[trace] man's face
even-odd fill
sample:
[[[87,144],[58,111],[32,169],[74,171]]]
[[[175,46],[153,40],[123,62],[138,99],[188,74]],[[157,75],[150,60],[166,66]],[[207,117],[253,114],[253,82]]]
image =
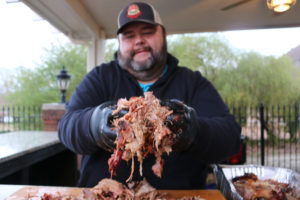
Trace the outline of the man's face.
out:
[[[120,65],[125,68],[135,73],[148,71],[155,67],[162,67],[157,65],[161,65],[164,60],[165,62],[166,50],[166,40],[161,26],[140,22],[135,22],[126,26],[119,35],[119,44],[118,57]]]

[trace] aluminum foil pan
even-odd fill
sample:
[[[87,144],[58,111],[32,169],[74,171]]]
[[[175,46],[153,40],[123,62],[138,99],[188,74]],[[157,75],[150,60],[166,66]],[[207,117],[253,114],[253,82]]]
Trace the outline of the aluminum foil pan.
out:
[[[288,183],[291,187],[295,187],[297,196],[300,198],[300,175],[292,170],[284,168],[278,168],[270,167],[255,165],[214,165],[213,168],[217,186],[222,192],[226,199],[231,200],[244,200],[237,192],[234,186],[230,180],[235,177],[244,175],[246,173],[254,173],[258,178],[263,180],[266,179],[272,179],[282,183]]]

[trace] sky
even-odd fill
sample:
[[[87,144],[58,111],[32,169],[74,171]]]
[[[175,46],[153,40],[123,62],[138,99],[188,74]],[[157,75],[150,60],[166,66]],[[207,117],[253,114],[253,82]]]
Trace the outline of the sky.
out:
[[[254,30],[232,31],[223,32],[222,34],[227,38],[232,45],[240,49],[243,49],[247,51],[255,51],[260,53],[264,55],[270,55],[279,56],[284,54],[291,50],[291,49],[300,45],[300,27],[296,27],[298,28],[264,29]]]
[[[47,21],[42,19],[23,3],[13,3],[7,4],[5,0],[0,0],[0,53],[1,57],[0,62],[0,69],[7,68],[5,69],[15,68],[21,66],[32,68],[40,61],[40,57],[46,53],[44,49],[50,47],[52,43],[61,42],[65,42],[69,41],[68,38],[58,31],[51,25]]]
[[[49,48],[54,42],[54,44],[58,42],[63,43],[69,42],[68,38],[57,30],[45,20],[42,19],[23,3],[11,3],[7,4],[5,0],[0,0],[0,53],[1,57],[0,62],[0,71],[12,70],[20,66],[28,68],[33,68],[40,63],[40,57],[46,54],[45,48]],[[279,56],[286,53],[291,49],[299,45],[300,45],[300,27],[298,28],[272,29],[260,30],[235,31],[221,32],[221,35],[224,35],[232,46],[247,51],[255,51],[264,55],[270,55]]]

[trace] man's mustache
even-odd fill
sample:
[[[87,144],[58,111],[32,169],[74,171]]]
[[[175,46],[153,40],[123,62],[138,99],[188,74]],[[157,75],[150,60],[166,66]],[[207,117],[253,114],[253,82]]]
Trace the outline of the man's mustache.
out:
[[[139,52],[144,51],[149,51],[152,55],[153,53],[153,51],[151,47],[144,47],[142,48],[136,49],[131,52],[131,56],[133,59],[133,56]]]

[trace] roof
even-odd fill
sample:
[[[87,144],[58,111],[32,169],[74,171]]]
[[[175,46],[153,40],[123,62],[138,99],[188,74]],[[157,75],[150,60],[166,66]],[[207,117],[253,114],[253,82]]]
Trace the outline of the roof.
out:
[[[153,0],[148,0],[159,12],[168,33],[169,34],[203,32],[210,32],[232,30],[259,29],[266,28],[295,27],[300,26],[300,2],[296,3],[290,10],[282,14],[275,14],[267,8],[266,0],[242,0],[244,3],[230,9],[221,9],[227,6],[234,3],[240,2],[241,0]],[[59,30],[74,40],[81,41],[89,41],[94,38],[100,38],[102,33],[107,38],[112,38],[116,37],[117,23],[117,17],[121,9],[126,5],[134,1],[126,0],[33,0],[21,0],[27,5],[57,28]]]

